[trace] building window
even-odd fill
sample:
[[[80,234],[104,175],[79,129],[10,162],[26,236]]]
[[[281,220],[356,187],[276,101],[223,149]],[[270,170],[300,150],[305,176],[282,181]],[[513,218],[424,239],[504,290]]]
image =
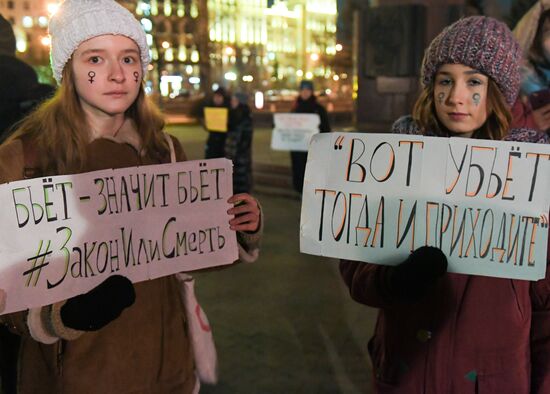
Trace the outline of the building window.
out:
[[[29,2],[28,1],[24,1],[26,2],[23,2],[23,9],[25,10],[29,10],[30,8]]]
[[[8,2],[7,0],[7,8],[9,9],[13,9],[15,8],[14,3],[14,1],[13,0],[9,0]]]

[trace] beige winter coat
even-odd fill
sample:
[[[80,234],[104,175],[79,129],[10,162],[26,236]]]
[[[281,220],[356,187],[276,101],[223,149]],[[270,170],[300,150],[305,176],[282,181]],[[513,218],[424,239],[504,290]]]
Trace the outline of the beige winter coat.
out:
[[[59,313],[63,302],[41,308],[39,321],[46,335],[62,339],[51,345],[41,344],[29,334],[28,311],[0,316],[0,320],[22,336],[18,370],[19,392],[24,393],[192,393],[195,383],[193,356],[187,332],[184,308],[180,298],[180,287],[174,275],[134,284],[136,299],[132,306],[124,310],[121,316],[97,332],[79,332],[63,326]],[[116,139],[96,139],[88,145],[88,160],[85,171],[141,165],[155,164],[151,158],[140,156],[134,146],[139,145],[139,138],[133,127],[125,125],[117,135]],[[24,161],[22,143],[18,140],[0,146],[0,183],[23,179]],[[248,257],[256,255],[261,231],[251,235],[240,235],[239,239],[244,252],[249,251]],[[185,155],[178,141],[173,139],[178,162],[185,160]]]

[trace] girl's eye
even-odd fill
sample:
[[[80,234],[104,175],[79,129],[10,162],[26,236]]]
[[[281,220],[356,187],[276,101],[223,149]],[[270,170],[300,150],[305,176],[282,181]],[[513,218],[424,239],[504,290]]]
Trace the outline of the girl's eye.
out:
[[[98,56],[93,56],[89,58],[89,62],[93,64],[98,64],[100,61],[100,57]]]
[[[479,86],[483,84],[481,80],[475,78],[468,80],[468,84],[471,86]]]
[[[451,79],[447,78],[443,78],[438,81],[439,86],[440,85],[443,86],[447,86],[451,84],[452,83]]]
[[[127,64],[131,64],[135,63],[135,59],[131,57],[124,57],[123,59],[123,63]]]

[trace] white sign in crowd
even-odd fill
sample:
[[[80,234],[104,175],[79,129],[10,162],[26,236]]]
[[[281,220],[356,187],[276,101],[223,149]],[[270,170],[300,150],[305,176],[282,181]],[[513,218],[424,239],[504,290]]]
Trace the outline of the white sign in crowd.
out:
[[[414,250],[425,245],[441,248],[449,262],[449,272],[534,280],[544,277],[547,263],[548,217],[550,206],[550,145],[460,138],[443,138],[408,135],[351,133],[315,134],[310,145],[303,192],[301,222],[301,251],[312,254],[389,265],[399,264]]]
[[[0,201],[4,202],[0,214],[0,288],[6,296],[4,308],[0,313],[6,313],[50,304],[90,290],[113,274],[124,275],[134,282],[156,278],[179,272],[232,263],[238,256],[235,231],[230,230],[227,199],[232,195],[232,163],[226,159],[206,160],[99,171],[75,175],[31,179],[0,185]]]
[[[302,151],[307,152],[310,140],[313,135],[319,133],[320,118],[318,114],[304,113],[276,113],[274,116],[274,129],[272,133],[271,146],[272,150],[295,151]]]

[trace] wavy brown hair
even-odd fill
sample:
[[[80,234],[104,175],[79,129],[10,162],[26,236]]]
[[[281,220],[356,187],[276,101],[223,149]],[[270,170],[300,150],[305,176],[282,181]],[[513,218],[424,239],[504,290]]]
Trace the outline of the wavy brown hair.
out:
[[[43,175],[65,174],[69,171],[77,171],[82,170],[86,159],[86,146],[89,142],[89,127],[75,87],[71,61],[70,59],[64,67],[62,78],[63,81],[53,97],[42,104],[31,114],[20,123],[15,132],[7,141],[22,139],[41,149],[37,164]],[[169,151],[169,147],[162,133],[165,122],[159,110],[146,96],[142,84],[135,102],[126,110],[125,117],[133,120],[136,126],[137,131],[142,140],[142,152],[159,161],[166,157]]]
[[[502,140],[508,133],[512,118],[511,111],[495,81],[489,78],[487,97],[487,109],[488,115],[487,119],[483,125],[473,133],[472,138],[488,139],[493,140]],[[443,136],[448,137],[453,134],[437,118],[434,99],[434,88],[433,83],[423,89],[414,106],[412,115],[414,120],[420,128],[423,134],[432,133],[437,136]]]

